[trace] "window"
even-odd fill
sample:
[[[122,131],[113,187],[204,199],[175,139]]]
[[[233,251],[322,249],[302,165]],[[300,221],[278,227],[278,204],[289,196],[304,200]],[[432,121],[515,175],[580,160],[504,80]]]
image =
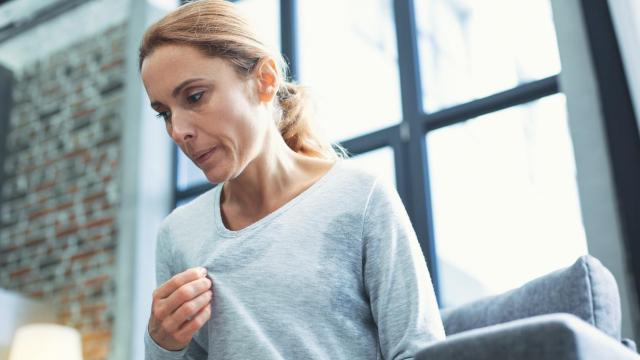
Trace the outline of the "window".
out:
[[[560,267],[568,266],[579,256],[588,252],[580,213],[571,140],[568,132],[564,97],[558,93],[557,77],[560,67],[549,0],[540,0],[519,4],[501,0],[474,2],[443,0],[416,0],[415,5],[423,115],[421,120],[427,129],[424,145],[428,160],[428,176],[433,238],[430,242],[434,248],[431,261],[437,262],[440,305],[445,307],[459,305],[482,296],[503,292]]]
[[[317,105],[317,119],[328,138],[339,142],[355,155],[354,162],[394,183],[408,211],[422,247],[441,306],[451,306],[490,294],[507,290],[544,273],[568,264],[587,251],[577,194],[571,140],[568,133],[564,97],[558,90],[559,61],[549,0],[537,0],[515,4],[508,0],[472,1],[442,0],[308,1],[280,0],[281,48],[301,83],[309,87]],[[180,204],[211,187],[198,170],[178,155],[177,199]],[[258,0],[236,1],[250,13],[270,11],[264,32],[278,35],[274,0],[271,7],[250,9]],[[544,261],[531,261],[531,254],[545,254]]]
[[[561,70],[549,0],[538,0],[519,2],[504,0],[470,1],[430,0],[415,0],[422,86],[424,90],[423,101],[425,111],[431,112],[518,86],[529,81],[541,79],[556,74]]]
[[[398,123],[401,118],[400,93],[397,66],[397,50],[393,20],[392,4],[390,0],[326,0],[322,1],[300,1],[298,7],[300,82],[309,87],[317,106],[316,122],[331,141],[341,141]],[[331,26],[327,26],[327,19],[330,19]]]
[[[392,185],[396,185],[394,158],[393,148],[387,146],[382,148],[361,154],[357,155],[352,158],[356,166],[360,167],[360,168],[377,176]]]
[[[436,252],[440,268],[442,303],[448,306],[460,305],[480,296],[502,292],[521,285],[534,278],[574,262],[577,257],[587,253],[585,236],[581,221],[571,142],[567,124],[564,97],[561,93],[485,115],[454,125],[429,132],[427,136],[433,209],[435,226]]]
[[[255,30],[262,38],[266,44],[274,49],[280,49],[280,31],[279,27],[280,17],[280,9],[278,0],[241,0],[235,2],[242,13],[247,19]]]

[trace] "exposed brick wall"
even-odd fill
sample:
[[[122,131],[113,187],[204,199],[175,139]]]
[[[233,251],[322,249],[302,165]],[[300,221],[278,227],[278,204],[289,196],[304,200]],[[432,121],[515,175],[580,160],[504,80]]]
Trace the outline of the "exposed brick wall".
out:
[[[99,35],[85,40],[27,67],[17,76],[13,94],[13,105],[6,142],[7,150],[4,166],[6,178],[0,196],[0,287],[14,290],[53,302],[60,323],[75,327],[82,333],[85,360],[106,359],[109,352],[115,303],[115,261],[117,232],[116,220],[119,203],[120,121],[119,114],[123,101],[125,25],[118,25]]]

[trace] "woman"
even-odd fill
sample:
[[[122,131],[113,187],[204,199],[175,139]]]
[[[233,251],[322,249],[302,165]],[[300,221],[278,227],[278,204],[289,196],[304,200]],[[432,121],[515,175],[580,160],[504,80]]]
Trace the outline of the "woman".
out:
[[[410,221],[394,188],[353,167],[311,129],[302,89],[285,81],[285,64],[279,55],[268,51],[227,1],[207,0],[183,5],[148,29],[140,47],[140,72],[152,106],[164,121],[170,137],[213,183],[221,184],[171,213],[160,227],[156,255],[158,287],[155,291],[146,340],[146,359],[407,359],[431,342],[445,337],[429,275]]]

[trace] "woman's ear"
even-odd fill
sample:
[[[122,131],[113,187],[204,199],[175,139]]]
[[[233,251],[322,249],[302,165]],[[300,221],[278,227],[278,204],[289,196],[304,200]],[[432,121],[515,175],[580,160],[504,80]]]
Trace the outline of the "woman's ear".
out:
[[[278,70],[274,58],[268,58],[261,59],[256,68],[255,73],[258,88],[257,91],[260,102],[270,102],[277,93],[278,85]]]

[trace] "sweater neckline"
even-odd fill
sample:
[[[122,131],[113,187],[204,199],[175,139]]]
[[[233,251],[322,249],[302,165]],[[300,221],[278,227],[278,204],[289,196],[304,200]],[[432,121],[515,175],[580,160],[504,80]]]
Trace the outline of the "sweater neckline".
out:
[[[220,207],[220,201],[222,190],[224,183],[220,184],[215,189],[214,194],[214,220],[217,233],[221,236],[230,238],[239,237],[262,227],[271,222],[276,218],[319,189],[329,179],[336,170],[341,161],[337,160],[330,169],[309,187],[277,209],[255,222],[239,230],[231,230],[226,227],[222,219]]]

